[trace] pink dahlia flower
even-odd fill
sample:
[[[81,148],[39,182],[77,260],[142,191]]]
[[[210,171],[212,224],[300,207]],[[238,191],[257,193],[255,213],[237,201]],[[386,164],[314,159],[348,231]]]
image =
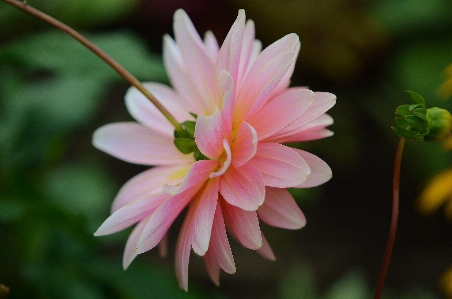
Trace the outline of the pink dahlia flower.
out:
[[[133,87],[125,96],[127,109],[138,122],[115,123],[101,127],[94,133],[93,142],[97,148],[125,161],[154,167],[134,177],[121,188],[113,203],[111,214],[96,232],[96,236],[111,234],[135,224],[125,247],[123,265],[126,269],[136,256],[159,245],[165,251],[167,231],[182,210],[187,209],[177,243],[175,264],[180,287],[188,289],[188,266],[191,249],[204,258],[208,274],[215,283],[219,285],[220,268],[229,273],[234,273],[236,269],[228,238],[228,233],[244,246],[257,252],[268,259],[274,259],[274,255],[259,226],[259,219],[272,226],[288,229],[301,229],[306,223],[304,215],[286,188],[306,188],[319,185],[331,179],[331,170],[325,162],[313,154],[283,145],[283,143],[318,139],[333,135],[326,127],[334,122],[325,112],[335,104],[335,96],[329,93],[315,92],[305,88],[288,88],[300,46],[297,34],[288,34],[261,51],[261,43],[255,39],[254,22],[245,20],[245,12],[241,9],[221,48],[211,32],[206,33],[204,40],[200,38],[189,18],[183,10],[177,10],[174,17],[175,41],[169,36],[164,36],[164,60],[173,88],[157,83],[149,83],[145,85],[151,92],[181,123],[188,120],[195,123],[194,138],[196,150],[184,155],[175,145],[174,129],[150,102]]]

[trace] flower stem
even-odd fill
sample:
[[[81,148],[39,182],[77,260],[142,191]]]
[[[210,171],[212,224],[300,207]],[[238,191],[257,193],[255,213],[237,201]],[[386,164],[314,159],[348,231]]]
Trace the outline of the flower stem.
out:
[[[396,235],[398,219],[399,209],[399,200],[400,178],[400,172],[402,156],[404,146],[406,138],[400,137],[397,148],[395,160],[394,164],[393,183],[393,187],[392,212],[390,228],[389,234],[380,274],[375,295],[374,299],[380,299],[383,289],[390,260],[391,256]]]
[[[44,13],[28,5],[26,1],[22,2],[17,0],[1,0],[15,7],[30,15],[35,17],[47,23],[68,34],[90,50],[109,65],[122,77],[130,84],[138,89],[142,94],[148,98],[151,102],[168,120],[176,129],[181,129],[181,126],[166,108],[144,87],[142,83],[116,61],[102,50],[87,39],[82,35],[67,25]]]

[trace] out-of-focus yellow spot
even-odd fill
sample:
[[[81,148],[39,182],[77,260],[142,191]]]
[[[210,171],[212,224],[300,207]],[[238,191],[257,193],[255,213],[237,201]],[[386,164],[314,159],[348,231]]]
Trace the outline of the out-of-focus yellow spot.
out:
[[[446,204],[446,214],[452,221],[452,169],[448,169],[450,170],[445,171],[434,177],[424,190],[421,195],[418,202],[420,210],[425,213],[430,213],[436,211],[441,205]]]
[[[446,81],[439,87],[438,92],[440,97],[444,99],[447,99],[452,96],[452,64],[448,66],[444,72],[445,78],[446,76]]]
[[[443,144],[443,148],[446,150],[452,150],[452,138],[450,138],[446,140]]]
[[[452,298],[452,268],[449,268],[443,275],[440,281],[440,286],[445,294],[445,297],[448,298]]]

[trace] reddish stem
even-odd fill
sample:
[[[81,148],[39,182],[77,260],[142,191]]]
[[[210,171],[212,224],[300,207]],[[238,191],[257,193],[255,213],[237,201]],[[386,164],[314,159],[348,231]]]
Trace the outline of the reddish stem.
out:
[[[123,67],[106,53],[91,42],[82,35],[67,25],[44,13],[28,5],[26,1],[22,2],[17,0],[2,0],[2,1],[15,7],[30,15],[35,17],[55,27],[71,36],[90,50],[109,65],[122,77],[129,83],[135,87],[148,98],[151,102],[168,120],[176,129],[180,129],[182,127],[165,107],[144,87],[142,83]]]
[[[402,155],[405,142],[406,138],[401,137],[398,143],[394,165],[393,182],[392,214],[391,219],[390,229],[385,252],[381,270],[374,299],[380,299],[383,289],[389,264],[391,257],[397,229],[399,209],[399,200],[400,178],[400,174]]]

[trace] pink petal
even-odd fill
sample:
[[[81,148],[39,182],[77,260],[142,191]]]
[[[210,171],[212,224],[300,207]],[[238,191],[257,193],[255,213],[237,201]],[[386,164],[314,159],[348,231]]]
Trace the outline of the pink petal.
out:
[[[327,129],[319,129],[317,130],[309,130],[301,132],[299,134],[290,136],[290,140],[294,139],[293,140],[294,142],[309,141],[321,139],[333,136],[334,134],[335,133]],[[284,142],[292,142],[288,140]]]
[[[334,106],[336,102],[336,96],[333,94],[325,92],[314,92],[314,102],[303,115],[301,118],[305,121],[303,122],[298,122],[298,125],[304,125],[314,120]]]
[[[238,101],[236,105],[240,107],[240,110],[236,111],[235,121],[240,122],[246,119],[249,115],[251,115],[257,110],[268,100],[269,96],[278,84],[288,69],[294,57],[294,51],[286,51],[276,56],[265,64],[260,66],[259,70],[255,73],[253,77],[249,78],[250,73],[247,76],[246,83],[244,83],[245,90],[241,91],[237,98]]]
[[[216,103],[217,106],[220,99],[220,95],[216,80],[214,65],[210,59],[203,43],[192,23],[186,13],[181,8],[174,13],[174,29],[175,37],[185,64],[187,73],[194,78],[193,81],[197,88],[202,93],[200,101],[204,101],[210,109],[208,112],[212,113]]]
[[[119,191],[112,205],[112,213],[140,198],[158,193],[163,192],[163,184],[176,184],[180,183],[181,179],[174,175],[179,172],[183,172],[184,169],[189,167],[188,163],[187,165],[167,166],[161,166],[152,168],[137,175],[124,184]]]
[[[193,215],[194,219],[193,223],[194,227],[194,234],[192,242],[192,248],[200,256],[204,255],[208,249],[211,236],[213,222],[218,199],[219,185],[219,179],[210,179],[203,190],[197,195],[192,204],[194,210]]]
[[[310,107],[296,120],[288,126],[267,139],[269,141],[276,142],[280,143],[292,139],[291,136],[298,133],[306,125],[320,117],[334,105],[336,100],[336,96],[332,94],[328,93],[320,92],[314,92],[314,101]]]
[[[259,140],[262,140],[285,128],[297,119],[307,110],[314,100],[314,93],[308,89],[298,88],[292,88],[294,89],[289,89],[285,92],[267,102],[262,108],[249,118],[249,122],[256,130],[258,132]]]
[[[254,56],[253,54],[254,45],[255,41],[255,28],[254,23],[251,19],[246,22],[244,33],[243,36],[241,53],[240,60],[239,70],[236,82],[241,82],[254,61],[255,58],[260,51],[260,47],[257,52]]]
[[[159,206],[163,202],[170,196],[166,194],[156,194],[136,201],[119,209],[106,219],[94,234],[95,236],[99,236],[111,234],[119,231],[126,228],[143,219],[153,213]]]
[[[173,39],[169,36],[165,34],[164,39],[163,52],[164,64],[170,80],[171,84],[185,102],[185,106],[189,107],[189,111],[196,114],[200,114],[209,109],[210,105],[201,100],[202,94],[198,91],[196,86],[193,81],[194,78],[190,75],[184,63],[181,52]]]
[[[225,222],[223,217],[222,206],[219,204],[216,209],[213,223],[211,236],[209,248],[206,254],[206,258],[208,255],[208,259],[212,259],[227,273],[232,274],[236,272],[236,268],[226,232],[225,226]]]
[[[210,30],[205,33],[204,40],[205,47],[210,59],[211,59],[212,63],[213,64],[214,64],[217,58],[219,50],[219,46],[217,41],[213,33]]]
[[[115,157],[130,163],[149,165],[168,165],[186,163],[193,160],[192,155],[184,155],[177,149],[173,143],[173,138],[154,131],[136,123],[132,122],[125,122],[123,123],[114,123],[103,126],[95,131],[93,135],[93,145],[97,148]]]
[[[263,205],[258,209],[257,213],[260,219],[271,226],[287,229],[299,229],[305,226],[307,220],[290,193],[286,189],[266,187],[266,197]]]
[[[223,146],[224,132],[222,119],[220,110],[216,109],[214,113],[208,116],[204,115],[199,115],[196,122],[195,131],[195,139],[197,146],[201,153],[208,157],[212,159],[218,159],[223,153]]]
[[[216,66],[215,65],[218,74],[223,70],[226,69],[233,79],[234,82],[237,82],[238,70],[239,72],[240,59],[242,48],[242,42],[244,33],[245,23],[245,11],[242,9],[240,9],[236,20],[232,26],[221,47],[218,54]]]
[[[265,195],[265,190],[264,183],[260,171],[254,166],[248,163],[239,168],[229,167],[228,171],[221,177],[220,184],[220,192],[226,201],[230,204],[248,211],[255,211],[263,202]]]
[[[148,217],[139,222],[135,227],[129,236],[128,240],[127,240],[123,256],[123,269],[126,270],[138,254],[136,253],[135,248],[139,238],[146,224],[149,217]]]
[[[169,232],[167,232],[159,243],[158,246],[159,252],[159,256],[163,258],[167,256],[168,250],[168,238]]]
[[[182,181],[179,185],[164,185],[163,187],[165,192],[172,195],[179,194],[192,187],[199,185],[208,179],[209,176],[214,170],[218,165],[218,162],[210,160],[199,160],[201,161],[196,161],[187,173]]]
[[[217,260],[215,255],[212,250],[208,250],[204,256],[204,259],[206,270],[211,280],[213,281],[216,286],[220,286],[220,267]]]
[[[296,63],[299,52],[300,50],[301,44],[299,41],[296,44],[294,51],[294,60],[293,60],[291,65],[286,73],[279,83],[277,87],[276,87],[271,96],[274,96],[280,93],[290,85],[292,75],[295,68]]]
[[[261,66],[266,64],[275,57],[284,52],[289,51],[295,51],[298,46],[299,40],[298,36],[294,33],[290,33],[281,38],[270,45],[261,52],[257,57],[252,67],[248,72],[247,77],[253,77],[258,73]]]
[[[255,129],[251,125],[246,122],[243,122],[238,131],[231,149],[233,159],[231,164],[236,168],[240,167],[243,165],[253,157],[257,151],[258,135]]]
[[[193,238],[193,209],[189,208],[187,215],[182,225],[176,247],[175,266],[176,272],[178,279],[180,287],[186,291],[188,291],[188,269],[190,253],[191,249],[191,245]]]
[[[165,134],[173,137],[174,128],[158,109],[139,91],[135,87],[131,87],[128,91],[125,97],[125,103],[130,114],[138,121],[142,124],[152,129],[157,132]],[[184,106],[183,100],[169,87],[158,83],[144,83],[144,85],[159,102],[175,117],[179,123],[192,118],[188,112],[188,107]]]
[[[221,176],[228,170],[232,160],[232,156],[230,146],[227,140],[225,138],[223,141],[223,145],[225,156],[226,157],[222,157],[222,161],[220,161],[220,168],[214,172],[212,172],[209,176],[209,178],[213,178]]]
[[[294,142],[307,141],[319,139],[329,137],[335,134],[331,131],[324,128],[330,125],[334,122],[332,117],[326,114],[322,114],[317,118],[304,126],[283,136],[280,136],[279,139],[282,142]]]
[[[242,245],[252,250],[256,250],[262,247],[262,240],[257,213],[254,211],[246,211],[242,209],[229,204],[225,201],[221,201],[221,206],[223,210],[226,222],[236,237]]]
[[[308,152],[297,149],[294,149],[308,164],[311,170],[311,173],[307,180],[301,184],[293,187],[296,188],[308,188],[318,186],[330,180],[332,176],[332,171],[328,164],[318,157]]]
[[[189,189],[184,192],[170,197],[159,206],[152,215],[146,225],[139,239],[135,249],[138,254],[143,253],[155,247],[160,242],[175,219],[190,201],[199,189],[199,187],[195,187],[190,189]]]
[[[270,94],[278,85],[290,67],[294,58],[296,46],[299,41],[297,34],[289,34],[272,44],[261,52],[257,57],[252,66],[249,70],[243,83],[240,87],[241,92],[239,93],[240,105],[244,111],[246,117],[252,106],[252,113],[259,108],[263,104]]]
[[[283,145],[274,143],[259,143],[256,155],[249,161],[258,168],[262,175],[265,185],[268,186],[282,188],[292,187],[300,184],[307,179],[311,171],[308,165],[301,156],[296,153],[293,149]]]
[[[234,109],[235,87],[234,82],[230,74],[226,70],[222,70],[219,75],[219,82],[222,90],[223,96],[221,108],[221,116],[223,123],[224,134],[226,139],[231,140],[232,138],[232,127],[234,115]]]
[[[273,251],[263,233],[262,234],[262,240],[263,244],[262,247],[257,250],[257,253],[263,257],[269,260],[274,261],[276,260],[276,256],[275,256]]]

